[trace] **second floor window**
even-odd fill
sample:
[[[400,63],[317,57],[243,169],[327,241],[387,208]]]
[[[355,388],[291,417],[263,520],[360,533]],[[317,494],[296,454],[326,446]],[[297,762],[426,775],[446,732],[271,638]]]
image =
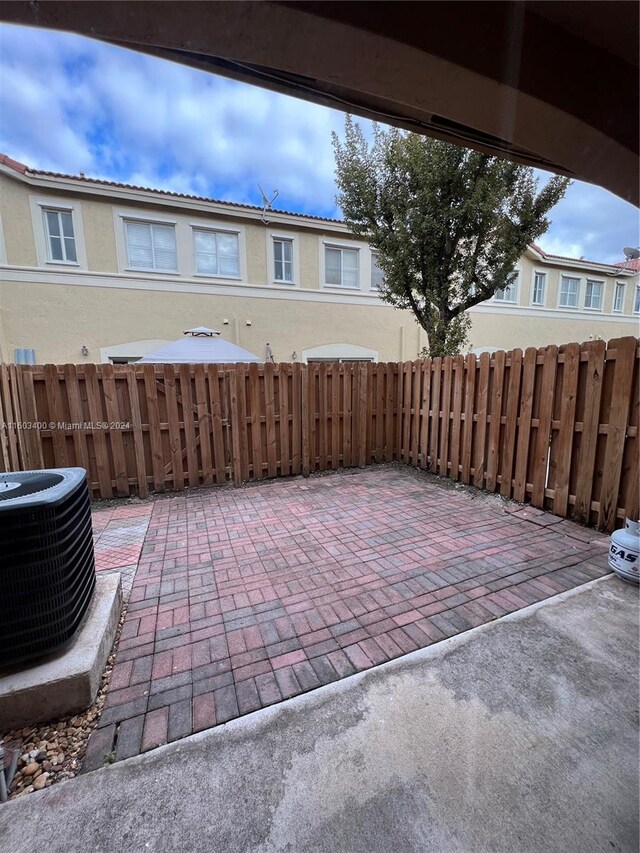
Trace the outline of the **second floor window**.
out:
[[[640,285],[636,285],[635,293],[634,306],[634,313],[640,313]]]
[[[585,308],[597,310],[602,310],[602,297],[603,283],[598,281],[593,281],[587,280],[585,296]]]
[[[503,288],[496,291],[494,295],[494,300],[499,301],[513,303],[517,303],[517,272],[512,275],[511,281]]]
[[[378,263],[378,253],[372,251],[371,260],[371,290],[379,290],[384,284],[384,274]]]
[[[172,272],[177,272],[177,259],[175,229],[174,224],[162,224],[125,220],[125,226],[128,261],[129,268],[145,270],[154,270]]]
[[[343,248],[325,247],[325,283],[329,285],[348,288],[359,288],[358,250],[347,249]]]
[[[274,280],[280,282],[293,283],[293,244],[292,240],[282,239],[274,239],[273,243],[274,265]]]
[[[195,264],[197,274],[210,275],[231,278],[240,278],[239,251],[238,234],[229,232],[194,229]]]
[[[566,276],[562,276],[561,280],[559,304],[560,307],[571,308],[578,308],[579,285],[580,281],[579,279]]]
[[[44,209],[43,212],[47,242],[48,260],[57,262],[77,263],[77,257],[72,215],[71,211],[64,210]]]
[[[544,305],[545,291],[546,273],[536,272],[534,277],[534,281],[532,301],[533,305]]]
[[[624,308],[624,303],[625,287],[624,283],[616,282],[615,289],[613,305],[613,312],[622,312]]]

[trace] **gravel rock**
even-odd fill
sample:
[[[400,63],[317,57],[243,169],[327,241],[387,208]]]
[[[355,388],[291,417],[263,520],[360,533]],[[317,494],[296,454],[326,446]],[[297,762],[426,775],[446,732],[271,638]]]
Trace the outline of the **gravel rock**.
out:
[[[46,784],[49,774],[45,772],[36,777],[33,783],[33,787],[36,791],[44,788]]]
[[[127,606],[123,605],[120,622],[115,641],[107,662],[95,702],[84,713],[53,721],[0,734],[0,744],[18,750],[20,754],[18,769],[12,781],[9,792],[9,800],[72,778],[80,771],[90,734],[97,726],[103,709],[105,696],[116,658],[116,651]]]

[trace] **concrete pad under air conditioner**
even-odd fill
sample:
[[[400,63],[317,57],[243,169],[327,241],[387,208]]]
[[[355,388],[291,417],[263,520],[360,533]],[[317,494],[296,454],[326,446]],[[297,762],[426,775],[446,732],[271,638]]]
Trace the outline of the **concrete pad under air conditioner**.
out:
[[[62,717],[85,710],[95,699],[106,662],[116,634],[122,606],[121,578],[119,573],[97,574],[95,590],[85,618],[73,640],[64,650],[48,655],[23,669],[17,668],[0,672],[0,732]]]

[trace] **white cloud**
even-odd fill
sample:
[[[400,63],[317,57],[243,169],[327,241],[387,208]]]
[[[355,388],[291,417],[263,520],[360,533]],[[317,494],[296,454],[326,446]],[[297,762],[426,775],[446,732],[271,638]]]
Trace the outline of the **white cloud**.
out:
[[[581,243],[576,243],[566,242],[559,238],[551,236],[548,234],[539,239],[538,243],[545,252],[566,257],[577,258],[584,257],[584,249]]]

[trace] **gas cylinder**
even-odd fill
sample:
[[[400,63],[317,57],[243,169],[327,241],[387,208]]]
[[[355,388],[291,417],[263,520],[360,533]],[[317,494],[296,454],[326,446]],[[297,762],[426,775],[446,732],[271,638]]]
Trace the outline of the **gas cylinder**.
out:
[[[636,583],[640,583],[639,568],[640,536],[640,522],[626,519],[625,528],[614,531],[611,537],[608,562],[611,569],[622,579]]]

